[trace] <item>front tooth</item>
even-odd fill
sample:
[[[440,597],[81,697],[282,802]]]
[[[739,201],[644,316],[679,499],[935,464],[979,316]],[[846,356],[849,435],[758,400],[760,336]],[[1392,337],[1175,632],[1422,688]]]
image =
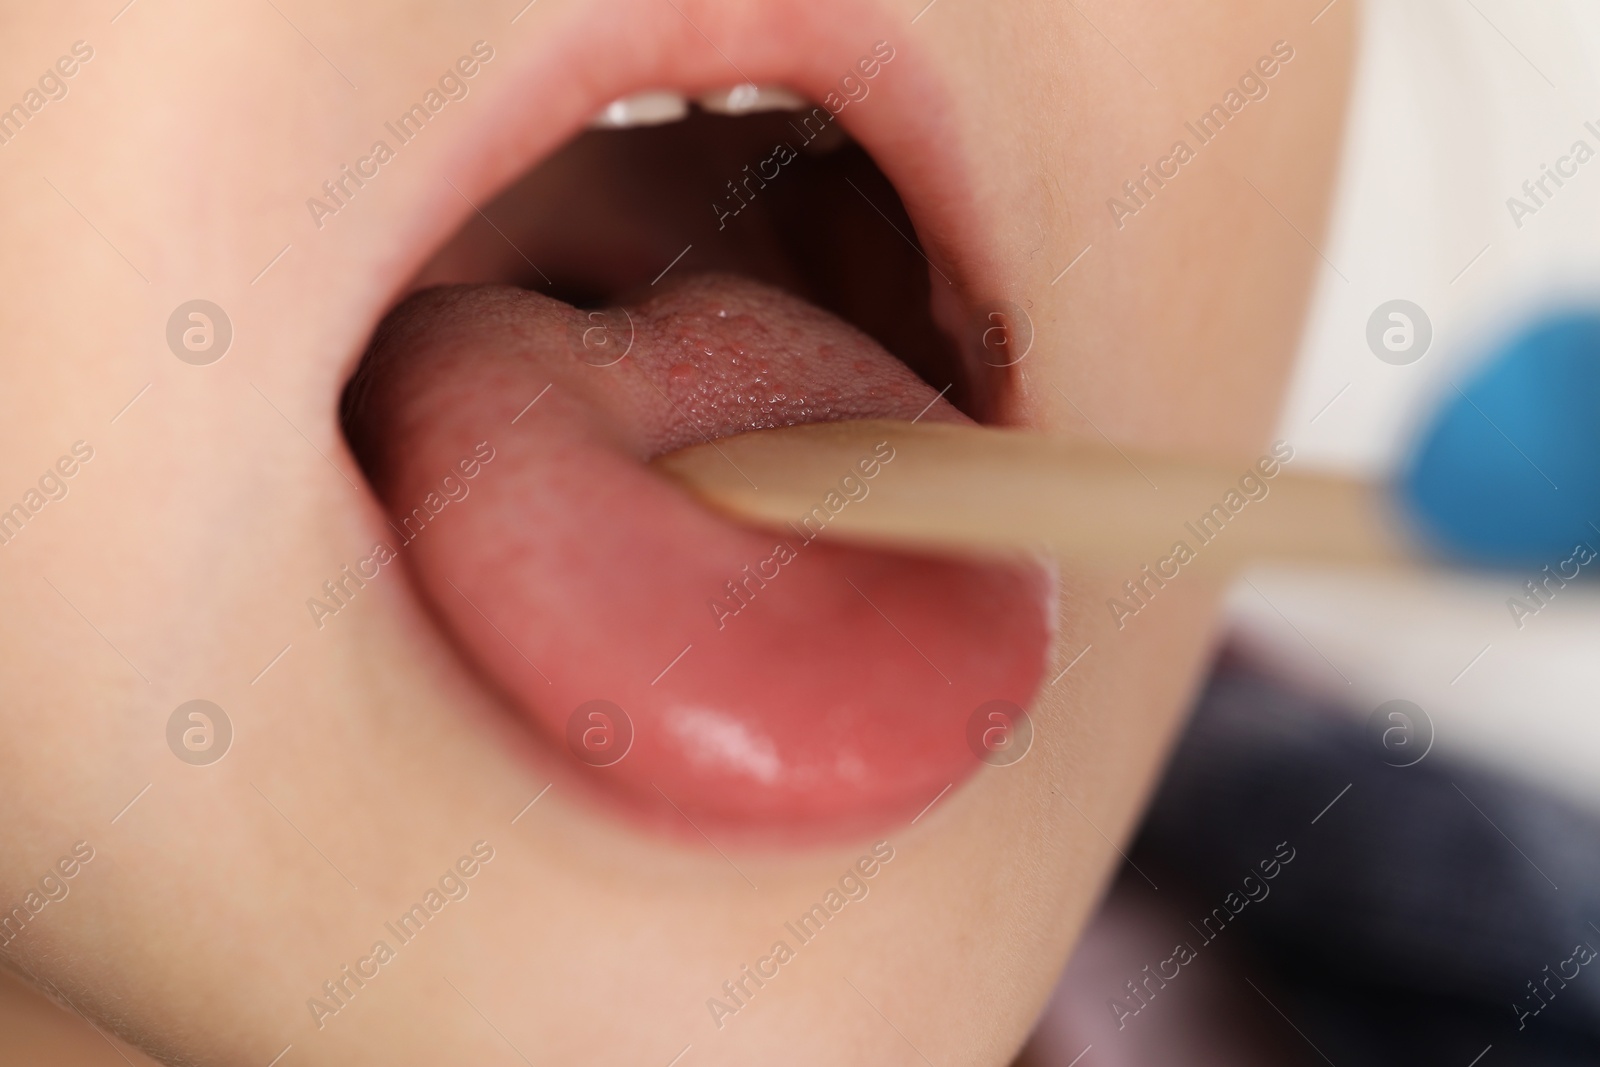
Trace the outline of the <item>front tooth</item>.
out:
[[[733,87],[714,90],[698,97],[696,102],[706,111],[726,115],[740,115],[779,110],[803,110],[806,100],[791,90],[781,86],[758,86],[747,82]]]
[[[617,99],[605,106],[590,122],[590,128],[614,129],[665,124],[684,119],[688,113],[688,101],[681,93],[664,90],[652,90]]]

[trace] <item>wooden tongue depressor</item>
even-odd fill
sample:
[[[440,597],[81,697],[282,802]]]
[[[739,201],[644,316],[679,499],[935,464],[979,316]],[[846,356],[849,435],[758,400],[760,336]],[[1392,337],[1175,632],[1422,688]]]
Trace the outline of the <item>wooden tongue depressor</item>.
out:
[[[1291,473],[1278,464],[1273,477],[1262,477],[1249,459],[1218,463],[1121,451],[1048,438],[1036,433],[960,424],[867,420],[810,424],[749,432],[660,456],[652,465],[711,507],[743,521],[809,536],[822,526],[831,540],[946,554],[1012,555],[1042,550],[1087,565],[1133,566],[1171,558],[1179,541],[1193,552],[1183,569],[1232,570],[1257,561],[1372,566],[1412,565],[1423,560],[1421,551],[1409,545],[1381,486],[1330,476]]]

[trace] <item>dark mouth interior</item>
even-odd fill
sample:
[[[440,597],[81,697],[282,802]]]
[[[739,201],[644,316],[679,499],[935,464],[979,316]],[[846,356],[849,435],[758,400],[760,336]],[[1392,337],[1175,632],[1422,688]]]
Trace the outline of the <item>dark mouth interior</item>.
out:
[[[576,137],[477,213],[419,274],[415,284],[491,282],[514,284],[581,306],[599,306],[641,297],[669,266],[675,272],[726,271],[778,286],[848,321],[878,342],[971,416],[980,417],[956,344],[935,323],[930,310],[930,272],[901,199],[871,157],[819,109],[811,113],[773,112],[732,118],[695,110],[684,120],[666,125],[617,130],[589,130]]]

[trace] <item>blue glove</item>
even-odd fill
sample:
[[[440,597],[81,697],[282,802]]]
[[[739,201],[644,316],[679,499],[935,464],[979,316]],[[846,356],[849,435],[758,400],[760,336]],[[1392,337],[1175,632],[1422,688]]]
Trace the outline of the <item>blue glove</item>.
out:
[[[1424,543],[1444,558],[1465,564],[1539,566],[1570,557],[1580,541],[1600,549],[1600,310],[1571,310],[1541,320],[1519,334],[1469,381],[1450,390],[1444,407],[1426,429],[1396,486],[1403,511]]]

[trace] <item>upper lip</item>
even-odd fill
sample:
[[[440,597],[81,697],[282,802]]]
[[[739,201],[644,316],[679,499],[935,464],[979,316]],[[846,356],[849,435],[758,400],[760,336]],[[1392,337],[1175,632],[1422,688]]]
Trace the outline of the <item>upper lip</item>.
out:
[[[820,103],[880,40],[895,47],[895,58],[871,84],[868,97],[845,107],[835,119],[870,154],[900,194],[929,267],[935,320],[959,335],[973,308],[1001,291],[984,235],[995,230],[981,221],[971,162],[963,150],[954,107],[955,87],[942,79],[916,47],[915,30],[904,16],[842,0],[701,0],[612,0],[548,14],[542,38],[491,42],[509,62],[513,86],[487,101],[461,151],[440,164],[442,174],[431,210],[419,213],[410,269],[464,221],[473,204],[483,204],[577,133],[609,102],[644,90],[669,88],[690,96],[737,84],[784,85]],[[969,377],[978,372],[973,353],[968,352]]]

